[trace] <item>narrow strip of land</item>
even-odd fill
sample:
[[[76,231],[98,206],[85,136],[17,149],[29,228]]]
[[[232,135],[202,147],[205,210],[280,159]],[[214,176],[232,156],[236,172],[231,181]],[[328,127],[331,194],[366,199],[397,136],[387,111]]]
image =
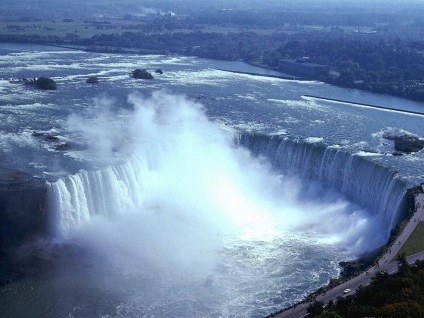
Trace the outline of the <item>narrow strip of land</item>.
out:
[[[387,252],[380,257],[376,262],[376,265],[367,271],[329,290],[323,294],[318,295],[314,300],[326,303],[331,300],[336,301],[338,296],[343,298],[345,289],[350,289],[352,294],[360,285],[364,286],[369,284],[372,278],[379,272],[386,271],[390,274],[397,271],[398,267],[395,257],[416,227],[418,223],[424,221],[424,193],[420,193],[415,196],[415,211],[412,217],[394,243],[388,247]],[[310,303],[301,303],[273,316],[277,318],[296,318],[303,317],[307,314],[306,310]],[[424,251],[423,251],[407,257],[408,263],[412,263],[419,259],[424,259]]]
[[[302,95],[302,98],[309,98],[326,101],[342,103],[356,106],[374,108],[382,110],[386,110],[391,111],[402,113],[424,116],[424,113],[416,111],[399,109],[397,108],[391,108],[383,106],[380,106],[369,104],[355,102],[343,100],[324,97],[317,96],[313,95]]]
[[[263,74],[252,72],[248,72],[229,70],[221,69],[217,69],[217,70],[231,73],[238,74],[243,74],[247,75],[264,77],[273,78],[283,79],[288,80],[293,80],[302,81],[306,80],[304,78],[287,75],[279,75],[267,74]]]

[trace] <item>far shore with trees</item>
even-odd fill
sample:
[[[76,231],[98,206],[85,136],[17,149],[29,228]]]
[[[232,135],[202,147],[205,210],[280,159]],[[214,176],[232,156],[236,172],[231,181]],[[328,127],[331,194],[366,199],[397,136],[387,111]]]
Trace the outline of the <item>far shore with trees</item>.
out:
[[[265,1],[259,5],[254,1],[243,1],[243,7],[232,9],[222,9],[222,1],[214,2],[185,1],[191,5],[169,1],[171,8],[159,8],[163,1],[152,2],[158,11],[141,17],[126,7],[124,11],[117,13],[118,2],[110,6],[109,19],[106,13],[101,19],[98,14],[102,10],[107,10],[109,4],[102,2],[101,8],[95,7],[94,2],[77,8],[66,1],[59,6],[49,6],[47,1],[37,2],[28,13],[27,6],[11,0],[4,0],[12,4],[7,13],[4,5],[0,22],[0,43],[21,43],[51,45],[94,52],[144,54],[175,54],[230,61],[242,61],[297,77],[321,81],[335,85],[395,96],[417,101],[424,102],[424,4],[416,4],[414,10],[402,11],[403,1],[391,4],[370,2],[375,8],[364,9],[365,2],[352,3],[350,8],[343,3],[329,9],[330,3],[318,0],[319,6],[309,5],[300,7],[300,2],[270,1],[272,8]],[[349,294],[323,307],[323,303],[313,302],[308,309],[310,317],[424,317],[424,260],[408,266],[402,254],[399,259],[399,272],[391,276],[384,272],[376,275],[369,286],[359,288],[354,295]],[[329,285],[319,289],[316,294],[363,271],[373,263],[389,244],[395,240],[413,212],[415,192],[422,191],[419,186],[407,191],[408,210],[406,218],[392,229],[387,245],[358,260],[341,263],[342,272],[339,278],[330,280]],[[395,153],[399,155],[423,149],[424,143],[415,136],[383,136],[393,142]],[[41,89],[56,89],[56,84],[51,78],[41,78],[13,82],[32,85]],[[137,69],[128,74],[135,79],[152,79],[153,75],[145,70]],[[57,145],[57,150],[86,146],[63,143]],[[49,141],[58,141],[56,136],[46,136],[34,131],[33,136],[39,136]],[[17,280],[22,274],[19,267],[14,267],[10,275]],[[88,84],[96,84],[100,80],[96,77],[86,79]],[[250,2],[255,4],[254,10],[246,9]],[[277,9],[273,7],[276,2],[286,7]],[[159,77],[163,70],[157,69],[154,75]]]
[[[359,89],[396,96],[417,101],[424,101],[424,40],[419,36],[424,28],[421,24],[410,25],[405,31],[398,25],[379,27],[376,21],[382,18],[370,15],[369,20],[352,20],[351,23],[358,23],[356,29],[343,26],[342,16],[335,15],[339,20],[332,19],[333,26],[326,24],[314,16],[296,16],[297,12],[285,13],[285,19],[291,23],[285,23],[272,11],[263,16],[256,14],[251,18],[247,12],[211,12],[199,13],[193,17],[187,16],[158,15],[142,18],[131,16],[124,16],[120,19],[89,19],[82,21],[68,20],[49,22],[36,22],[32,21],[11,23],[0,22],[0,42],[43,44],[81,49],[95,52],[145,54],[177,54],[205,58],[234,61],[242,60],[255,65],[298,77],[326,82],[334,85]],[[324,23],[320,25],[309,26],[313,23]],[[389,25],[390,19],[384,22]],[[68,30],[72,26],[74,31]]]

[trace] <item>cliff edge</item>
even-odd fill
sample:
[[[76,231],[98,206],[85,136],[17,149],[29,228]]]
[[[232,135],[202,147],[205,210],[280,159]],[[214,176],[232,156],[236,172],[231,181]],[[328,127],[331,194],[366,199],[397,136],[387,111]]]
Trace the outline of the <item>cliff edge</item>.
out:
[[[0,168],[0,254],[15,248],[32,239],[46,233],[48,221],[47,214],[47,188],[45,180],[37,178],[25,173],[5,168]]]

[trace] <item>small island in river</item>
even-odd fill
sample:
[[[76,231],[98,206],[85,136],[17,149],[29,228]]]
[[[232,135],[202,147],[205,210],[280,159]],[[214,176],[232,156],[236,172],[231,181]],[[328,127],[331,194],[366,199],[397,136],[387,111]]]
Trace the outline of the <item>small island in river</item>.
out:
[[[317,80],[336,85],[396,96],[424,102],[424,44],[420,35],[423,31],[421,20],[423,9],[421,5],[400,16],[399,11],[406,12],[399,3],[388,8],[377,5],[367,9],[365,17],[362,5],[352,5],[346,14],[345,8],[326,4],[305,7],[302,3],[256,6],[249,4],[229,10],[222,9],[218,3],[206,8],[200,3],[185,5],[157,4],[158,12],[136,15],[129,13],[116,14],[116,8],[105,6],[101,8],[103,14],[99,16],[96,7],[81,6],[80,11],[65,6],[58,11],[47,5],[39,3],[39,12],[25,15],[26,6],[5,7],[5,18],[0,18],[0,42],[47,44],[96,52],[150,54],[176,54],[231,61],[240,60],[299,78]],[[127,10],[138,11],[129,4]]]

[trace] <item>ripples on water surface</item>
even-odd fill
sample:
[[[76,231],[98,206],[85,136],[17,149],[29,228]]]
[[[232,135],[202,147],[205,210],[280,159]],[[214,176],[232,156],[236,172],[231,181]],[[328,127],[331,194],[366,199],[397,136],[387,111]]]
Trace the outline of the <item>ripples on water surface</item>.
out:
[[[89,170],[121,163],[132,154],[126,146],[135,143],[131,135],[126,136],[128,123],[134,115],[134,103],[128,97],[132,94],[148,96],[154,91],[163,90],[170,94],[185,95],[187,99],[203,105],[208,118],[230,133],[248,132],[281,136],[348,150],[395,168],[412,183],[422,180],[423,153],[398,157],[392,157],[393,145],[383,138],[384,132],[409,133],[424,137],[423,117],[301,97],[314,95],[421,112],[422,104],[391,97],[334,87],[313,81],[291,81],[275,78],[238,74],[222,70],[270,73],[241,63],[205,60],[188,57],[99,54],[32,46],[1,44],[0,65],[3,79],[0,83],[0,141],[2,164],[41,176],[60,177],[84,169]],[[60,261],[58,266],[43,274],[23,279],[0,290],[0,309],[8,316],[27,316],[29,312],[41,312],[46,316],[97,317],[197,317],[201,316],[220,317],[262,316],[299,299],[338,274],[338,262],[359,251],[352,251],[347,243],[356,240],[343,238],[342,232],[362,233],[361,227],[374,220],[361,209],[338,194],[327,194],[328,202],[317,200],[298,205],[299,212],[289,217],[301,220],[292,227],[281,227],[272,238],[263,239],[234,236],[231,231],[222,231],[218,236],[202,237],[184,211],[165,210],[162,214],[147,214],[142,217],[120,216],[113,222],[96,218],[63,241],[96,251]],[[57,151],[52,148],[53,143],[32,135],[33,130],[57,136],[59,140],[102,145],[108,139],[112,157],[97,155],[105,149]],[[52,76],[58,84],[58,91],[43,92],[9,82],[9,78],[31,77]],[[127,76],[134,68],[163,69],[164,75],[155,74],[154,81],[136,81]],[[336,231],[315,220],[331,218],[333,212],[339,214]],[[108,125],[108,131],[85,130],[80,128],[81,121],[85,126]],[[98,76],[101,82],[94,86],[84,83],[87,76]],[[154,199],[153,209],[163,203],[165,196]],[[155,246],[155,251],[149,250],[149,241]],[[296,190],[305,186],[295,183]],[[311,214],[313,221],[305,222]],[[192,257],[199,252],[203,257]]]

